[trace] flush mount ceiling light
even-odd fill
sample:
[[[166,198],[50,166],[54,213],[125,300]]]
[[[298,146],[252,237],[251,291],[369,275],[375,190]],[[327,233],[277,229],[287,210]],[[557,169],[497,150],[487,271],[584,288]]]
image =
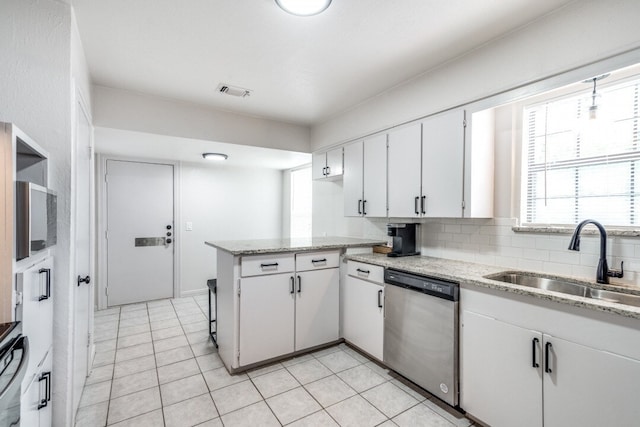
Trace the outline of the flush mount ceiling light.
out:
[[[327,9],[331,3],[331,0],[275,0],[276,4],[285,11],[291,14],[299,16],[310,16],[318,14]]]
[[[205,159],[215,161],[223,161],[227,159],[228,159],[228,155],[220,153],[203,153],[202,156]]]

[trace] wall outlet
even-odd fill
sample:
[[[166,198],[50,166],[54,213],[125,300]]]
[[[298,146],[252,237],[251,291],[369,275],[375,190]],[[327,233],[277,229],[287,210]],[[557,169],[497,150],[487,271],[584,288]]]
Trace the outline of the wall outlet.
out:
[[[188,220],[185,224],[185,227],[186,231],[192,231],[193,229],[193,223],[189,221]]]

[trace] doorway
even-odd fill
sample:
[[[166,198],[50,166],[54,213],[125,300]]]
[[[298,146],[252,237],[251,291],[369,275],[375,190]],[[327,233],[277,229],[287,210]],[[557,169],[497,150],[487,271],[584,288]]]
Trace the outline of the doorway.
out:
[[[160,163],[107,159],[105,170],[106,204],[106,306],[111,306],[174,297],[174,253],[175,241],[174,216],[174,165]]]

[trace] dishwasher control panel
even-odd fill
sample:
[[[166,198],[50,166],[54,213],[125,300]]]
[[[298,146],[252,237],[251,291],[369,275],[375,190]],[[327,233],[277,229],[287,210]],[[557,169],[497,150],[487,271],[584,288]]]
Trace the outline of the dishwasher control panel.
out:
[[[436,278],[408,273],[391,269],[386,269],[384,275],[385,283],[403,287],[452,301],[457,301],[459,297],[459,283],[451,282]]]

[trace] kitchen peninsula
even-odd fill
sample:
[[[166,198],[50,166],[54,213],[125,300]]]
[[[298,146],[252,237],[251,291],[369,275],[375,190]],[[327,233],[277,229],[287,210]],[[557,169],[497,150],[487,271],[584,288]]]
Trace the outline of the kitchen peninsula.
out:
[[[373,240],[344,237],[315,237],[298,239],[272,239],[204,242],[217,250],[217,307],[216,320],[219,355],[229,372],[237,372],[267,361],[339,341],[339,301],[340,259],[347,251],[369,251],[372,246],[386,243],[381,240]]]

